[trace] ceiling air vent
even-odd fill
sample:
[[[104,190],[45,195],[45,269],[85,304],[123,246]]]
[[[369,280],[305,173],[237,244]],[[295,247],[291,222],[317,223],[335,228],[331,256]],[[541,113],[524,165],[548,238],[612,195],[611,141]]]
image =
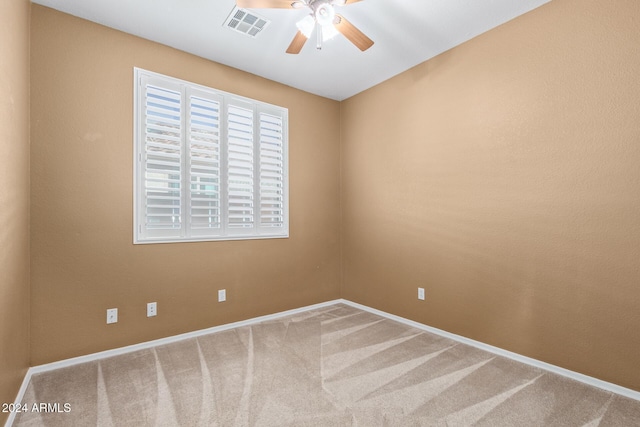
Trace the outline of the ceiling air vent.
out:
[[[269,23],[266,19],[244,9],[241,9],[234,7],[224,24],[224,26],[253,38],[257,36]]]

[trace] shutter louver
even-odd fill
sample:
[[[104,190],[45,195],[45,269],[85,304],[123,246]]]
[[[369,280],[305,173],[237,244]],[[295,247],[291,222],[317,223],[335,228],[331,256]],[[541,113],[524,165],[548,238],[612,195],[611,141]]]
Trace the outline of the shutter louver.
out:
[[[145,88],[144,157],[143,163],[144,173],[144,191],[145,195],[144,212],[144,225],[148,233],[153,236],[153,230],[175,230],[178,236],[182,227],[181,220],[182,193],[181,182],[182,147],[181,108],[181,93],[147,84]]]
[[[229,105],[227,122],[228,144],[227,148],[228,166],[228,180],[227,184],[228,200],[228,225],[231,229],[254,228],[254,153],[253,110],[239,107],[235,105]]]
[[[219,230],[221,226],[220,173],[220,102],[196,96],[190,96],[189,135],[189,172],[190,180],[189,207],[190,231],[192,235],[206,234],[210,235],[213,230]]]
[[[284,212],[284,156],[283,133],[283,121],[281,117],[260,112],[260,226],[264,228],[283,228],[285,219]]]

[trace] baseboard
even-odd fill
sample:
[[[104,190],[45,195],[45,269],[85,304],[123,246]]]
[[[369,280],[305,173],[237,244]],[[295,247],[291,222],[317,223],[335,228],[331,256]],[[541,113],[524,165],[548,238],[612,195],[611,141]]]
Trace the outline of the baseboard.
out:
[[[350,301],[346,300],[339,300],[344,304],[417,328],[467,345],[535,367],[559,375],[623,396],[640,401],[640,392],[630,389],[573,371],[535,359],[477,341],[432,327],[395,315]]]
[[[19,390],[15,403],[21,403],[31,378],[35,374],[120,355],[201,336],[276,319],[342,303],[407,325],[428,332],[501,356],[569,378],[623,396],[640,401],[640,392],[531,358],[461,336],[432,327],[395,315],[344,299],[338,299],[295,309],[204,329],[155,340],[54,362],[29,368]],[[11,427],[15,418],[15,413],[10,413],[4,427]]]

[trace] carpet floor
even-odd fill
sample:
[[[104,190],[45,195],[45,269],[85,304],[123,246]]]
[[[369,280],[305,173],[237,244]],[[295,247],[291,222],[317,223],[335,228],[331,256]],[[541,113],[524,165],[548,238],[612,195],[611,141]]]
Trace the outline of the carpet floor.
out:
[[[13,426],[404,426],[640,426],[640,402],[605,391],[523,364],[342,304],[338,304],[274,320],[33,375],[22,402],[30,409],[34,403],[55,404],[44,411],[29,410],[17,415]]]

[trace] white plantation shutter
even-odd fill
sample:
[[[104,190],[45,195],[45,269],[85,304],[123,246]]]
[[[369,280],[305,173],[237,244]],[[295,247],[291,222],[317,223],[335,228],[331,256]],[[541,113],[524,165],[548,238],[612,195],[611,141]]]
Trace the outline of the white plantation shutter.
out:
[[[254,225],[255,206],[254,183],[255,172],[254,157],[254,127],[253,110],[249,106],[229,105],[227,116],[228,143],[227,147],[228,165],[228,179],[227,183],[228,193],[228,228],[233,229],[253,229]]]
[[[259,112],[260,124],[260,228],[265,229],[282,229],[285,225],[285,172],[284,121],[281,113],[277,111]]]
[[[169,89],[167,84],[160,87],[153,84],[153,79],[143,79],[144,112],[143,131],[144,150],[141,156],[143,167],[143,184],[144,202],[142,208],[142,228],[146,237],[167,236],[180,236],[182,225],[181,221],[183,194],[181,178],[181,167],[183,157],[181,112],[182,108],[181,94],[178,90]]]
[[[192,236],[221,234],[221,131],[220,126],[221,104],[220,100],[210,94],[198,91],[191,91],[189,99],[189,184],[189,229]]]
[[[135,129],[134,242],[139,243],[288,237],[288,180],[287,175],[288,115],[285,109],[135,68]]]

